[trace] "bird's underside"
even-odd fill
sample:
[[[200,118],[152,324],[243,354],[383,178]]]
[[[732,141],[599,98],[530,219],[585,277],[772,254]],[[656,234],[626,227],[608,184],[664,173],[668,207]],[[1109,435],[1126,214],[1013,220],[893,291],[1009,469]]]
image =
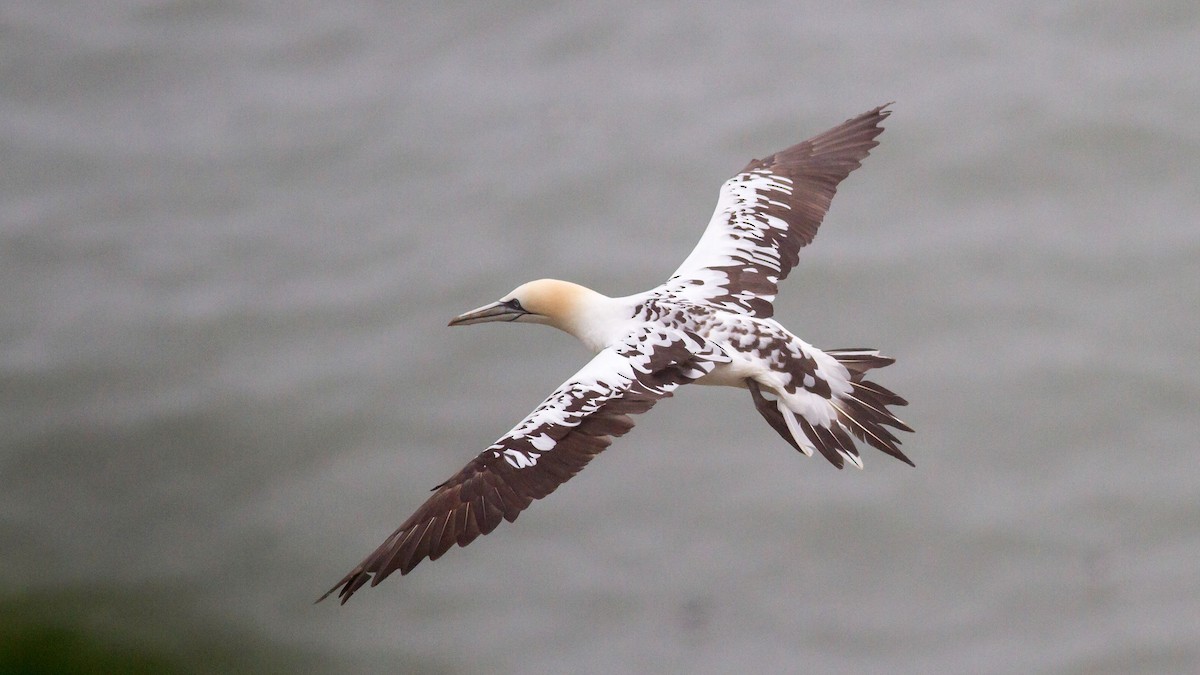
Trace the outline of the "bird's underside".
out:
[[[447,480],[383,543],[320,599],[336,592],[343,603],[364,584],[375,585],[396,570],[405,575],[423,559],[435,560],[455,545],[464,546],[555,490],[634,424],[630,415],[644,412],[681,385],[696,382],[748,388],[756,409],[779,435],[804,454],[819,453],[840,469],[846,461],[861,468],[856,439],[911,465],[891,430],[912,431],[888,409],[907,402],[864,375],[894,361],[871,349],[819,350],[797,338],[771,318],[777,286],[797,263],[800,249],[812,241],[840,182],[866,158],[889,112],[883,105],[815,137],[760,160],[755,160],[722,187],[715,213],[695,249],[663,285],[632,297],[610,298],[568,282],[541,280],[522,285],[500,300],[456,318],[451,326],[500,320],[548,324],[575,335],[597,355],[516,426]]]

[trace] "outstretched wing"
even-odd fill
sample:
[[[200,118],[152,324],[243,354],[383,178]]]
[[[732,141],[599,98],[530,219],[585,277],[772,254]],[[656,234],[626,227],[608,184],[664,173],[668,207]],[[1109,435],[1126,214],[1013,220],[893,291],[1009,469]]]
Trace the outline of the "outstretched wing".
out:
[[[373,587],[397,569],[405,575],[424,558],[437,559],[455,544],[462,546],[491,531],[503,520],[514,521],[534,500],[543,498],[582,469],[591,459],[634,425],[629,415],[644,412],[680,385],[705,375],[728,357],[711,343],[694,334],[662,327],[647,327],[599,353],[515,427],[435,490],[433,495],[381,545],[318,601],[337,591],[342,603],[369,581]]]
[[[767,318],[771,316],[778,282],[784,279],[798,260],[800,249],[812,241],[828,209],[839,183],[861,164],[883,130],[879,125],[890,113],[884,105],[850,120],[824,133],[762,159],[751,161],[741,172],[722,186],[716,210],[696,247],[658,292],[664,295]]]

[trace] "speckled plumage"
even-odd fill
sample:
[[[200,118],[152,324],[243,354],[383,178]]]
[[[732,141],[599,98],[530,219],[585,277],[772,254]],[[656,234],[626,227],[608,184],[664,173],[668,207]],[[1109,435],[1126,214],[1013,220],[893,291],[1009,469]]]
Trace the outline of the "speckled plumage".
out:
[[[797,263],[800,249],[812,241],[840,182],[865,159],[889,113],[883,106],[762,160],[754,160],[722,186],[715,213],[695,249],[663,285],[637,295],[613,299],[567,281],[541,280],[524,284],[497,301],[457,317],[450,325],[505,321],[548,324],[578,337],[596,356],[516,426],[433,491],[428,500],[381,545],[321,599],[337,591],[342,603],[367,582],[373,586],[396,570],[405,575],[423,559],[436,559],[456,544],[462,547],[555,490],[634,424],[629,415],[644,412],[687,382],[747,388],[759,413],[789,444],[808,455],[819,452],[839,469],[847,462],[862,468],[855,438],[911,465],[889,428],[912,431],[887,409],[907,402],[863,375],[894,361],[871,349],[820,350],[799,339],[771,317],[777,286]]]

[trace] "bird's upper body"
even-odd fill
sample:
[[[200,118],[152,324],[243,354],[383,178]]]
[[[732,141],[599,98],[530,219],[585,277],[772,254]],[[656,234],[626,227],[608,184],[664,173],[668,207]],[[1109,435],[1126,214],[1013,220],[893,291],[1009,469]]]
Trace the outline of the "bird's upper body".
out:
[[[524,283],[497,301],[463,314],[451,321],[452,326],[498,321],[535,323],[552,326],[573,336],[596,355],[633,335],[642,340],[640,331],[655,329],[666,331],[664,335],[691,335],[709,342],[718,349],[711,369],[692,383],[747,388],[746,378],[753,378],[773,390],[789,389],[793,374],[780,366],[790,361],[808,356],[814,359],[811,375],[829,383],[840,393],[847,389],[848,373],[831,358],[793,335],[773,318],[762,318],[681,297],[661,287],[635,295],[612,298],[575,283],[553,279],[542,279]]]
[[[434,494],[378,548],[325,595],[337,590],[343,603],[368,580],[373,586],[396,569],[405,574],[424,558],[435,559],[456,544],[463,546],[553,491],[634,424],[629,415],[643,412],[686,382],[748,388],[758,411],[789,444],[807,455],[819,452],[839,469],[846,462],[863,467],[854,438],[910,464],[889,428],[912,431],[887,409],[906,402],[887,389],[863,378],[865,372],[894,362],[871,349],[820,350],[798,338],[771,317],[777,285],[797,262],[799,250],[813,239],[839,183],[867,156],[889,111],[880,106],[818,136],[751,164],[723,185],[715,213],[695,249],[664,284],[640,294],[611,298],[572,282],[544,279],[525,283],[494,302],[454,318],[450,326],[499,321],[550,325],[577,337],[595,356],[515,427],[434,490]]]

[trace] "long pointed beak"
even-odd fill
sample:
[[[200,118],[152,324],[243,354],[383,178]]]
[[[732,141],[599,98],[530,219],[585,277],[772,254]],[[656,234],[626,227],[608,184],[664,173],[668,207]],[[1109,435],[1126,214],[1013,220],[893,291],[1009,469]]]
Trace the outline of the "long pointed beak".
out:
[[[448,326],[455,326],[497,321],[512,321],[528,313],[522,310],[515,309],[504,303],[497,301],[457,316],[449,322]]]

